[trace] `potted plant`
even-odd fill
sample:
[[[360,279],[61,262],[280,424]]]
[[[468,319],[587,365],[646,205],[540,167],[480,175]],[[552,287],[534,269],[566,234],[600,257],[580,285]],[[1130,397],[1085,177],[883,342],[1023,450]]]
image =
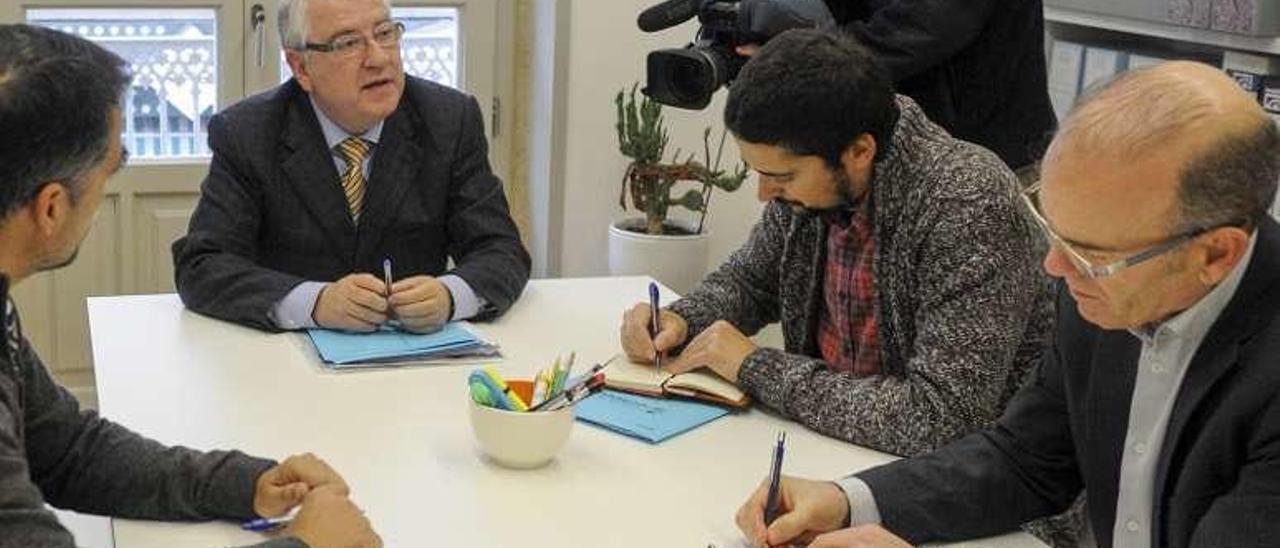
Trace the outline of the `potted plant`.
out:
[[[713,162],[710,151],[711,128],[704,128],[702,162],[696,161],[693,152],[683,158],[678,149],[669,162],[663,162],[669,138],[662,115],[662,105],[642,95],[637,100],[637,86],[633,85],[629,92],[620,89],[615,98],[617,118],[616,125],[620,152],[631,160],[622,178],[619,199],[619,207],[627,211],[628,202],[645,216],[623,219],[612,224],[609,233],[609,263],[613,275],[648,274],[680,293],[688,292],[700,280],[705,266],[707,247],[705,221],[712,193],[717,188],[729,192],[737,190],[746,178],[749,171],[744,163],[731,173],[720,170],[720,163],[728,131],[722,130]],[[698,214],[696,223],[669,218],[672,206],[682,207]]]

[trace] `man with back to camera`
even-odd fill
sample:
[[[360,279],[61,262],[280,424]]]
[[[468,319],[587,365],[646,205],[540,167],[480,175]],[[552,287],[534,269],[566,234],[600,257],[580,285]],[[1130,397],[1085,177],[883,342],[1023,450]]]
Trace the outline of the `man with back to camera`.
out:
[[[769,202],[746,243],[690,293],[661,312],[661,332],[651,338],[649,305],[640,303],[624,314],[621,342],[631,360],[653,362],[656,351],[681,351],[665,363],[673,373],[706,366],[784,415],[829,436],[899,455],[917,455],[993,422],[1038,355],[1049,317],[1049,296],[1035,267],[1030,228],[1016,209],[1014,175],[993,153],[952,137],[928,120],[912,100],[894,94],[887,76],[868,51],[848,36],[814,30],[791,30],[774,37],[743,68],[730,89],[724,117],[746,161],[759,175],[759,199]],[[747,336],[780,320],[786,349],[757,348]]]
[[[1042,182],[1024,193],[1028,210],[1038,219],[1051,246],[1042,263],[1049,274],[1062,280],[1055,337],[1038,369],[996,425],[927,455],[867,470],[833,483],[787,478],[782,482],[783,515],[766,527],[762,517],[766,489],[759,489],[738,512],[738,524],[753,543],[777,545],[817,536],[811,547],[890,546],[984,536],[1008,530],[1021,521],[1058,511],[1085,489],[1095,539],[1100,547],[1272,547],[1280,532],[1280,376],[1280,225],[1266,214],[1280,175],[1280,132],[1258,104],[1217,68],[1190,62],[1174,62],[1128,72],[1081,100],[1046,153]]]
[[[963,2],[945,0],[825,0],[838,24],[864,44],[889,72],[898,92],[913,98],[930,119],[955,136],[989,148],[1016,171],[1037,163],[1056,122],[1048,94],[1044,42],[1043,6],[1040,0],[971,0]]]
[[[859,40],[886,69],[898,93],[911,97],[930,119],[956,137],[987,147],[1020,174],[1038,162],[1056,122],[1048,94],[1044,42],[1043,10],[1041,0],[972,0],[964,3],[947,0],[824,0],[836,25]],[[750,56],[759,49],[757,44],[737,47],[738,54]]]
[[[361,511],[349,500],[346,482],[324,462],[308,453],[277,463],[232,451],[201,452],[181,447],[167,447],[80,408],[73,396],[53,379],[25,337],[8,288],[31,275],[69,265],[94,221],[108,178],[124,166],[128,155],[121,145],[121,99],[130,81],[123,59],[87,40],[44,28],[21,25],[0,25],[0,216],[0,298],[6,303],[0,318],[5,342],[0,351],[0,548],[72,548],[75,541],[45,504],[82,512],[134,519],[171,520],[248,519],[279,516],[300,505],[299,512],[281,536],[256,546],[267,548],[378,548],[382,543]]]
[[[493,318],[506,310],[520,294],[529,276],[530,260],[509,213],[501,183],[490,171],[481,113],[475,99],[443,86],[404,75],[400,52],[403,25],[391,19],[389,0],[280,0],[279,31],[294,78],[272,90],[244,100],[211,118],[209,130],[213,160],[187,235],[173,244],[176,286],[185,304],[197,312],[267,330],[319,327],[369,332],[393,318],[410,331],[432,331],[448,320]],[[383,259],[390,259],[394,282],[388,288],[383,280]]]

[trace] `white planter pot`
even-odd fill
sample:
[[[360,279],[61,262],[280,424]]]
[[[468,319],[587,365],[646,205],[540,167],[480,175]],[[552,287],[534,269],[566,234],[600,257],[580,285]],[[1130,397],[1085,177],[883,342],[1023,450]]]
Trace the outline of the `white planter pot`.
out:
[[[644,227],[644,218],[634,218],[618,221],[609,226],[609,266],[611,275],[650,275],[679,294],[685,294],[694,288],[704,275],[708,245],[707,233],[684,235],[653,235],[625,230],[629,227]],[[695,224],[669,219],[668,223],[686,228],[691,232],[697,228]]]

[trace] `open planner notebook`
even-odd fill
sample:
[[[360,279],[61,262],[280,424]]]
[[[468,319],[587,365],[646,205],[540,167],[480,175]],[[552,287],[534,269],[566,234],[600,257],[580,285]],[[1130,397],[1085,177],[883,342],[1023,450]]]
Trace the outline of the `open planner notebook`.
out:
[[[579,420],[652,443],[659,443],[729,414],[731,408],[742,409],[750,404],[749,397],[738,387],[709,371],[701,370],[675,375],[648,364],[633,363],[620,356],[605,371],[605,385],[610,389],[578,403],[576,415]]]
[[[462,323],[450,321],[439,331],[426,334],[418,334],[402,331],[390,326],[385,326],[377,331],[369,333],[356,333],[318,329],[308,329],[308,334],[326,367],[333,369],[350,369],[407,365],[426,365],[473,362],[479,358],[491,358],[499,356],[498,347],[479,337]]]
[[[676,396],[701,400],[742,409],[750,405],[750,398],[741,389],[708,370],[698,370],[675,375],[649,364],[639,364],[624,360],[618,360],[606,370],[606,386],[613,389],[659,397]]]

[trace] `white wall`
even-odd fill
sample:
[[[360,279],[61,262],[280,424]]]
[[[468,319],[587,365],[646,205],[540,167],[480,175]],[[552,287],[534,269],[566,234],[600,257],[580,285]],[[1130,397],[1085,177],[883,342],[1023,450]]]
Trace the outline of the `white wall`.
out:
[[[568,42],[561,55],[564,61],[564,79],[560,87],[564,95],[562,167],[563,180],[550,182],[559,185],[560,215],[551,231],[554,240],[557,227],[559,247],[558,268],[552,267],[548,273],[563,276],[607,275],[607,225],[613,221],[636,213],[618,210],[619,183],[627,161],[617,150],[613,97],[618,90],[638,81],[643,85],[645,55],[653,49],[682,46],[690,41],[697,27],[695,21],[655,34],[644,34],[635,27],[636,15],[657,0],[580,0],[566,3],[569,10],[567,21]],[[755,200],[756,180],[753,176],[734,194],[714,193],[707,225],[711,239],[707,270],[715,267],[734,249],[744,241],[762,206]],[[669,154],[679,147],[682,151],[701,150],[702,128],[711,123],[717,136],[720,128],[725,91],[720,90],[709,108],[697,112],[670,108],[663,109],[670,128]],[[731,136],[726,146],[723,166],[733,167],[739,158]]]

